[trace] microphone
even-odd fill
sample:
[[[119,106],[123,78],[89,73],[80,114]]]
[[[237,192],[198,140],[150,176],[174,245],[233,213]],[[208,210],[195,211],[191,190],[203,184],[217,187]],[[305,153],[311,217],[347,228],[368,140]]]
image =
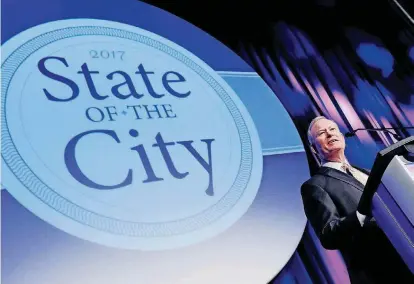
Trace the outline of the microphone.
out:
[[[356,135],[356,132],[361,131],[380,132],[386,132],[393,136],[395,139],[399,141],[403,138],[399,135],[390,131],[390,130],[405,129],[414,129],[414,125],[413,127],[399,127],[381,128],[361,128],[353,130],[344,134],[344,136],[348,138]]]
[[[351,131],[344,134],[344,136],[348,138],[354,136],[355,136],[356,132],[357,131]]]

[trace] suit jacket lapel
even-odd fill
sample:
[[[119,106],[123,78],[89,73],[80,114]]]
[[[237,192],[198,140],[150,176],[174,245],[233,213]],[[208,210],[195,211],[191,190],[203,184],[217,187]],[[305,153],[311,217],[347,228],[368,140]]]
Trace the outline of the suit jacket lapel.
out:
[[[318,172],[317,174],[320,174],[328,176],[346,183],[356,188],[361,191],[363,191],[364,187],[365,186],[356,179],[350,175],[338,170],[328,167],[321,167]]]

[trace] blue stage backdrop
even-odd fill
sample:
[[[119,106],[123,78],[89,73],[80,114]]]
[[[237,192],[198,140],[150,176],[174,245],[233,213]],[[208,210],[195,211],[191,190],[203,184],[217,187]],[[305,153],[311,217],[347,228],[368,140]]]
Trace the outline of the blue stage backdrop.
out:
[[[300,195],[300,184],[309,177],[308,163],[300,137],[289,115],[273,92],[251,67],[226,47],[196,27],[162,10],[134,0],[110,1],[57,0],[53,1],[3,0],[2,5],[2,98],[1,102],[2,170],[2,248],[2,284],[58,284],[217,283],[267,283],[288,263],[301,263],[295,251],[302,237],[306,222]]]
[[[276,20],[261,27],[262,34],[266,35],[262,41],[241,39],[233,48],[262,76],[278,97],[291,116],[303,141],[307,141],[307,129],[311,120],[318,115],[323,115],[336,121],[343,133],[363,128],[395,128],[391,132],[405,138],[414,135],[414,35],[413,30],[414,20],[393,1],[338,1],[338,9],[319,11],[319,18],[315,19],[315,14],[306,12],[305,15],[293,15],[290,20]],[[321,245],[312,228],[308,226],[301,244],[299,253],[316,283],[349,283],[348,275],[341,256],[337,251],[325,250]],[[398,141],[388,132],[378,132],[358,131],[355,136],[347,138],[346,154],[351,164],[368,169],[372,167],[378,152]],[[286,266],[285,275],[289,275],[295,281],[295,266]],[[311,173],[317,170],[316,161],[309,159]],[[407,1],[403,1],[404,7],[408,8]],[[306,149],[311,157],[307,144]]]

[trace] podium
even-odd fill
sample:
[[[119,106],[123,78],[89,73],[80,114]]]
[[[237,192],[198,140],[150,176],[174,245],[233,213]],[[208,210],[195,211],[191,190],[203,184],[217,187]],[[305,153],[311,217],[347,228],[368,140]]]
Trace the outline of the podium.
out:
[[[361,214],[372,215],[400,255],[411,271],[414,273],[414,135],[407,138],[392,145],[378,153],[359,204],[358,209]]]

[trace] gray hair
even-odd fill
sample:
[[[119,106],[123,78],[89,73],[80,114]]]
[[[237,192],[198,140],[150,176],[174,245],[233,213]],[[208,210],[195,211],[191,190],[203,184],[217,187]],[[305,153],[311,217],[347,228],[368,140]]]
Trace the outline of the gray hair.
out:
[[[311,133],[311,130],[315,123],[320,120],[323,119],[325,119],[330,120],[324,116],[318,116],[316,117],[310,122],[307,133],[307,136],[309,144],[312,145],[314,144],[314,139]]]

